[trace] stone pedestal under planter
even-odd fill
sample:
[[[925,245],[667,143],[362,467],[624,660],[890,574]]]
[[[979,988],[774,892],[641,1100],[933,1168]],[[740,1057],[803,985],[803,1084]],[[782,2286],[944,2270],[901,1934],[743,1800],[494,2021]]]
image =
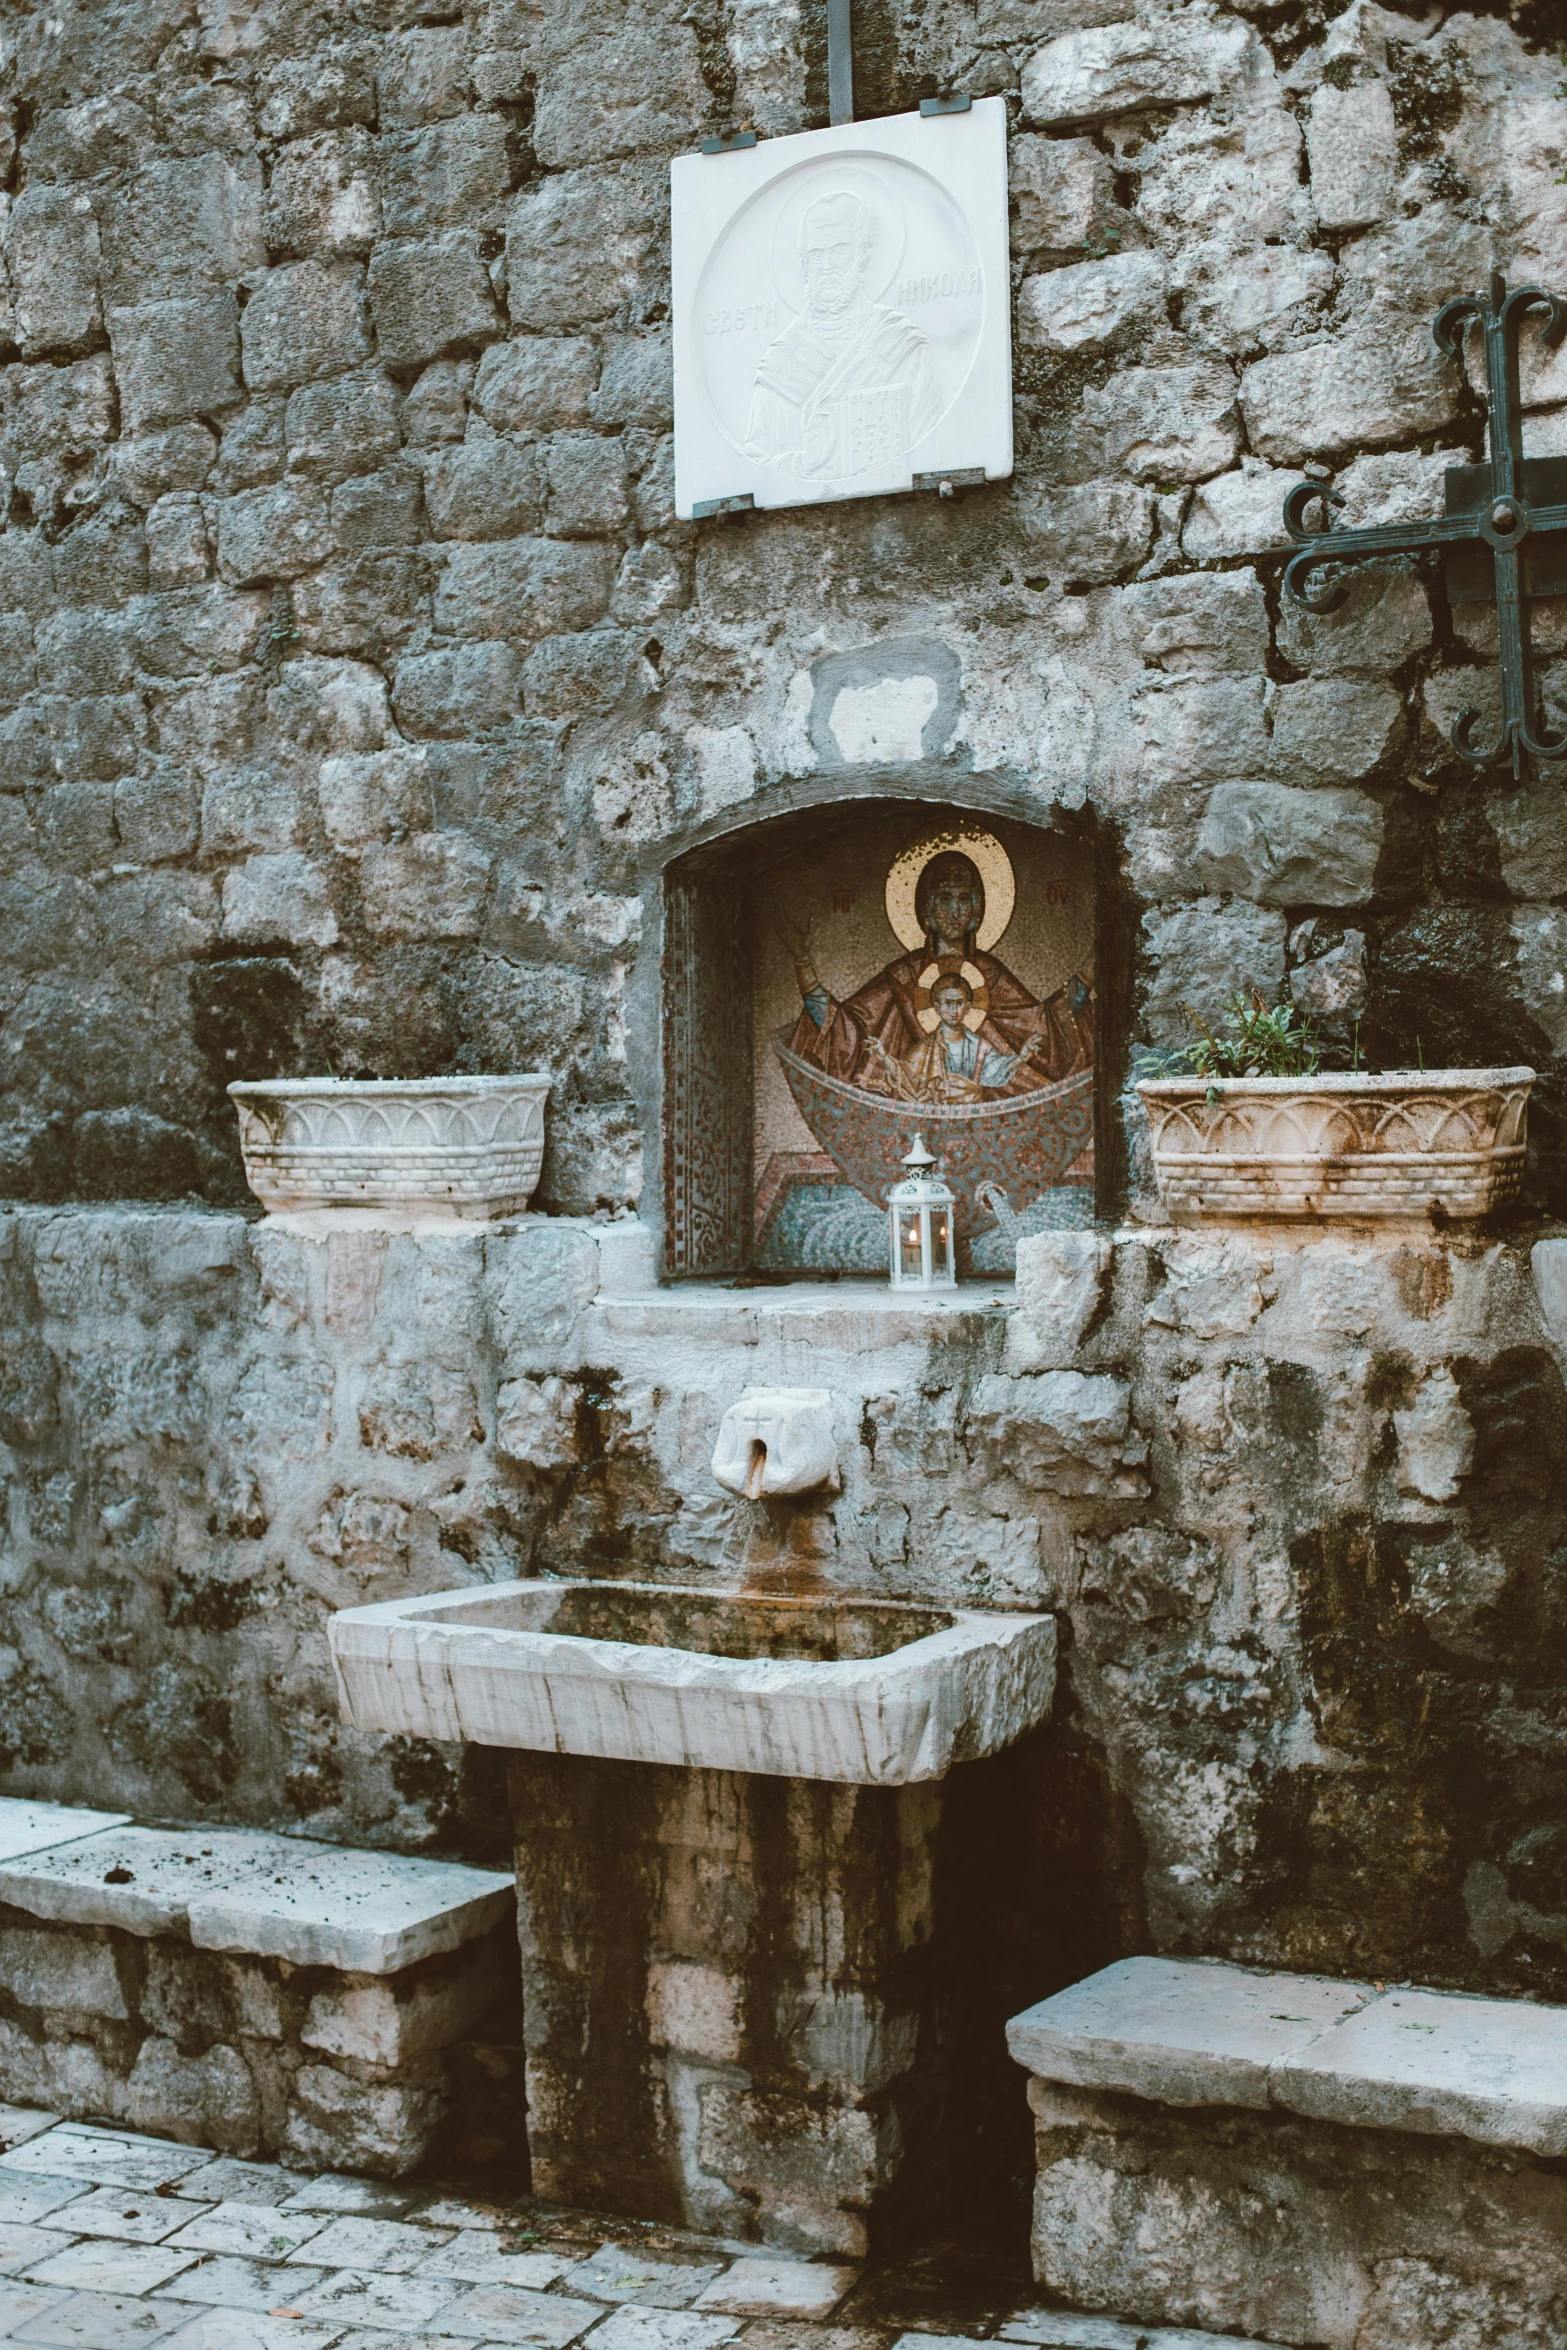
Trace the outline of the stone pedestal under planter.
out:
[[[235,1082],[228,1089],[237,1109],[247,1181],[271,1213],[351,1208],[484,1220],[523,1212],[529,1203],[542,1163],[548,1075],[534,1074],[374,1081],[324,1079]]]
[[[1172,1078],[1140,1081],[1137,1088],[1150,1118],[1154,1163],[1161,1193],[1174,1218],[1310,1217],[1461,1220],[1481,1217],[1516,1197],[1524,1163],[1527,1103],[1536,1072],[1524,1065],[1483,1069],[1236,1079]]]

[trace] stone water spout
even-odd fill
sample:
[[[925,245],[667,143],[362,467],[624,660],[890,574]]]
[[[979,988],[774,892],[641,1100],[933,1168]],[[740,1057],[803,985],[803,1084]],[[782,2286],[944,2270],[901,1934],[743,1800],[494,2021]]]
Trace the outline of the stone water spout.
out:
[[[751,1500],[823,1489],[838,1491],[841,1482],[833,1432],[830,1391],[820,1388],[795,1389],[749,1387],[723,1417],[711,1467],[717,1482],[731,1492]]]

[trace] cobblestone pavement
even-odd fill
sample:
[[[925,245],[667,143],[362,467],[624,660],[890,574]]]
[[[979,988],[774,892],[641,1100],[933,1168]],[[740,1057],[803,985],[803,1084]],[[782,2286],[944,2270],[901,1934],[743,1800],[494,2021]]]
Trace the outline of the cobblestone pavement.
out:
[[[0,2104],[0,2342],[106,2350],[153,2341],[169,2350],[560,2350],[581,2342],[603,2350],[921,2350],[991,2340],[1065,2350],[1226,2350],[1219,2338],[1041,2311],[1023,2270],[951,2248],[932,2249],[892,2268],[829,2266],[684,2233],[517,2201],[491,2201],[430,2185],[299,2174]]]

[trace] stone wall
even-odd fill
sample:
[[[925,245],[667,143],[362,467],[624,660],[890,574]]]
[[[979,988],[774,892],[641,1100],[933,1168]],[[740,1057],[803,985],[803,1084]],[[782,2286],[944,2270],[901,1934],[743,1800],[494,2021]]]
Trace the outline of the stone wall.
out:
[[[1394,565],[1322,623],[1278,612],[1280,497],[1304,461],[1333,473],[1346,523],[1431,511],[1445,463],[1479,452],[1476,398],[1428,342],[1429,315],[1491,265],[1567,283],[1567,110],[1556,62],[1495,10],[1427,30],[1420,10],[1039,0],[860,7],[861,109],[893,111],[940,87],[1005,94],[1014,110],[1018,474],[953,502],[906,498],[688,527],[671,510],[666,158],[726,123],[778,134],[824,119],[823,6],[447,0],[70,0],[10,17],[3,54],[8,185],[0,292],[0,827],[5,919],[0,1186],[29,1199],[200,1196],[243,1204],[226,1080],[308,1068],[396,1075],[548,1063],[559,1072],[544,1199],[574,1213],[635,1201],[655,1098],[656,871],[676,848],[797,801],[899,787],[1029,815],[1086,803],[1117,831],[1141,927],[1144,1038],[1179,1032],[1183,995],[1214,1001],[1239,977],[1363,1019],[1369,1050],[1434,1062],[1529,1057],[1546,1071],[1535,1123],[1555,1149],[1567,847],[1556,786],[1479,780],[1444,744],[1457,710],[1494,704],[1494,617]],[[940,758],[855,774],[806,723],[812,665],[909,632],[947,644],[960,666],[956,722]],[[1567,361],[1530,358],[1531,446],[1567,449]],[[1567,606],[1540,617],[1548,648],[1567,646]]]
[[[1541,22],[1310,6],[860,5],[862,104],[890,111],[947,85],[1013,100],[1019,471],[992,489],[684,527],[671,510],[665,161],[705,129],[825,118],[820,6],[281,0],[64,0],[8,19],[0,632],[4,1146],[0,1419],[8,1487],[0,1736],[8,1788],[383,1843],[505,1849],[495,1758],[376,1743],[340,1727],[322,1630],[331,1607],[547,1564],[1060,1607],[1070,1636],[1045,1792],[1019,1828],[1027,1886],[1066,1889],[1012,2005],[1135,1945],[1567,1995],[1561,1378],[1513,1235],[1423,1241],[1064,1234],[1030,1261],[1019,1309],[871,1333],[853,1311],[593,1303],[633,1204],[657,1227],[660,877],[669,859],[766,815],[866,792],[1086,822],[1114,844],[1138,968],[1122,1052],[1182,1034],[1181,1002],[1286,986],[1378,1057],[1537,1062],[1537,1197],[1551,1200],[1567,1029],[1567,823],[1558,783],[1479,779],[1444,742],[1459,709],[1494,706],[1494,618],[1395,564],[1321,622],[1280,614],[1281,496],[1304,462],[1332,475],[1349,523],[1437,510],[1444,466],[1480,453],[1474,392],[1428,345],[1429,315],[1492,264],[1567,287],[1567,104]],[[505,1234],[315,1240],[250,1223],[223,1083],[276,1071],[410,1074],[541,1063],[557,1072],[540,1218]],[[956,657],[954,722],[940,754],[882,768],[832,754],[810,722],[813,669],[913,635]],[[729,1505],[706,1471],[721,1405],[761,1376],[832,1387],[847,1485],[831,1508]],[[1529,356],[1530,448],[1567,454],[1567,359]],[[1536,610],[1551,655],[1567,651],[1567,604]]]

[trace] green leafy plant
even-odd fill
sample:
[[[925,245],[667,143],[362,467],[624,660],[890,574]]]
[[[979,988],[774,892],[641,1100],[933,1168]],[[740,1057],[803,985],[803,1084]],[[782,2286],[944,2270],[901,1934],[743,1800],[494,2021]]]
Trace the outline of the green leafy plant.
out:
[[[1200,1033],[1197,1041],[1173,1056],[1177,1067],[1203,1077],[1308,1076],[1317,1072],[1321,1059],[1321,1042],[1313,1026],[1288,1002],[1270,1006],[1255,988],[1248,994],[1237,993],[1213,1026],[1185,1002],[1181,1008]]]

